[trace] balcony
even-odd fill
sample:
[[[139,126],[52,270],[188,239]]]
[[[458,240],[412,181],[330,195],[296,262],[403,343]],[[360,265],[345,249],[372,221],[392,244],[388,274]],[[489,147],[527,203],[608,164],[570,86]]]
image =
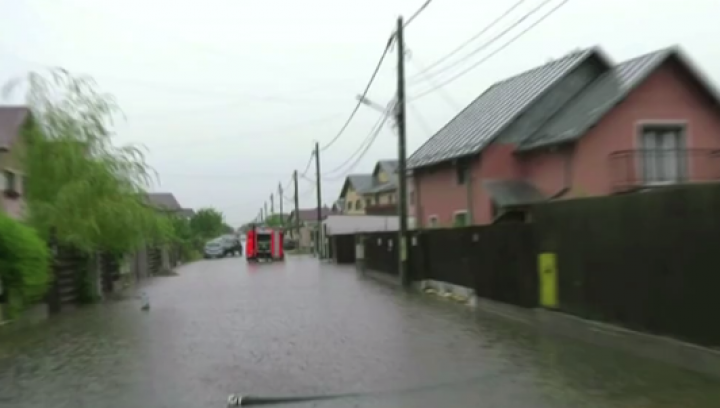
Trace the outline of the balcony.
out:
[[[611,184],[614,193],[626,192],[644,188],[658,187],[686,183],[720,181],[720,149],[664,149],[644,150],[638,149],[618,151],[610,154],[609,160]]]
[[[368,215],[376,215],[385,216],[398,215],[398,203],[393,203],[391,204],[376,204],[370,205],[366,207],[365,212]]]

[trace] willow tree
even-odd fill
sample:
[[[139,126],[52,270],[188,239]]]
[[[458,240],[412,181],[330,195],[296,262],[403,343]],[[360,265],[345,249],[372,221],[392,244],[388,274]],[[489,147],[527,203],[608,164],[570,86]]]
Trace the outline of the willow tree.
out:
[[[100,249],[121,252],[135,249],[140,243],[165,238],[172,229],[167,220],[157,214],[147,203],[145,191],[152,180],[153,173],[140,149],[132,145],[117,146],[113,142],[114,119],[122,114],[113,97],[98,91],[96,83],[89,77],[73,75],[62,69],[53,69],[43,73],[34,72],[22,79],[7,84],[5,92],[15,92],[20,84],[25,85],[25,100],[32,113],[30,121],[22,131],[26,145],[23,160],[27,177],[26,197],[29,213],[29,222],[43,235],[52,229],[56,231],[58,241],[89,251]]]

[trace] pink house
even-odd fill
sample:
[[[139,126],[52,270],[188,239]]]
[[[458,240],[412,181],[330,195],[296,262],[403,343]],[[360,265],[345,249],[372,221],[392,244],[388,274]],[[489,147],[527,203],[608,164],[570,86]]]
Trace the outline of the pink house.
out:
[[[668,48],[615,64],[598,47],[573,53],[494,84],[442,128],[408,159],[408,168],[412,171],[413,183],[409,211],[419,226],[424,227],[490,223],[507,214],[522,214],[523,206],[545,200],[627,193],[679,183],[720,180],[720,97],[705,78],[679,48]]]

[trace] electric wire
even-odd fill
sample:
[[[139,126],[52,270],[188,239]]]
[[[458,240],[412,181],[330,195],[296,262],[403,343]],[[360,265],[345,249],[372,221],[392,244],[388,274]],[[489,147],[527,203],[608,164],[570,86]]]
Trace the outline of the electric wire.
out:
[[[348,164],[353,162],[357,157],[357,155],[364,151],[365,147],[369,144],[373,142],[376,133],[378,129],[382,127],[385,122],[387,118],[388,113],[384,112],[378,119],[374,124],[371,130],[355,151],[343,162],[341,164],[330,170],[325,172],[323,176],[341,171]]]
[[[435,67],[441,64],[460,51],[493,28],[520,6],[528,0],[519,0],[507,9],[499,16],[467,40],[434,62],[420,70],[421,71],[407,79],[411,81],[424,75]]]
[[[391,46],[393,36],[387,42],[376,66],[361,96],[357,98],[358,100],[348,118],[343,125],[340,130],[327,144],[320,148],[320,151],[324,151],[331,147],[344,133],[356,115],[374,82],[387,55]]]
[[[464,70],[444,81],[442,81],[438,87],[432,88],[414,95],[407,100],[416,100],[436,91],[438,88],[443,87],[453,82],[476,68],[501,52],[548,18],[570,1],[568,0],[563,0],[563,1],[544,14],[541,18],[535,21],[531,24],[498,48],[480,60],[476,62]]]
[[[335,177],[326,178],[326,180],[332,181],[341,179],[347,176],[351,172],[352,172],[372,146],[381,132],[389,116],[390,115],[383,115],[382,118],[374,129],[368,142],[362,151],[358,156],[354,162],[345,170],[344,174],[339,175]]]

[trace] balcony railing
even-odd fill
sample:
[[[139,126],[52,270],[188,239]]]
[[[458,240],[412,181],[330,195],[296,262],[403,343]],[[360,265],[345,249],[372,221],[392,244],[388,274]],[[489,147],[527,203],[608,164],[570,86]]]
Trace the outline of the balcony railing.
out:
[[[398,203],[393,203],[391,204],[378,204],[370,205],[366,207],[365,212],[368,215],[381,215],[383,216],[398,215]]]
[[[720,149],[660,149],[646,150],[638,149],[618,151],[610,154],[609,161],[611,181],[613,190],[619,192],[632,190],[640,188],[697,182],[720,181]]]

